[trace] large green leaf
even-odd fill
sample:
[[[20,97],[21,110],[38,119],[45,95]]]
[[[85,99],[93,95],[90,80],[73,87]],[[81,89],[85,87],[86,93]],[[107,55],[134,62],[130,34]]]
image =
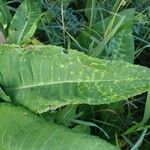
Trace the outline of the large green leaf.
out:
[[[7,95],[9,95],[14,102],[22,105],[32,110],[40,113],[49,109],[54,109],[60,107],[64,105],[75,104],[101,104],[110,103],[122,100],[149,90],[150,84],[149,85],[150,77],[150,70],[147,68],[131,64],[121,61],[117,61],[101,60],[89,57],[82,53],[72,50],[70,50],[68,55],[63,52],[64,48],[53,46],[31,46],[22,48],[18,46],[4,45],[0,45],[0,84],[3,88]]]
[[[78,133],[72,132],[68,129],[61,126],[59,126],[53,123],[49,123],[45,121],[45,120],[18,106],[15,106],[11,104],[2,104],[1,102],[0,107],[0,149],[3,150],[61,150],[113,150],[117,150],[118,148],[97,137],[91,136],[87,134]]]
[[[9,30],[9,34],[7,39],[7,43],[11,43],[18,44],[27,43],[29,40],[33,35],[35,31],[37,26],[37,22],[38,22],[41,15],[41,8],[40,4],[38,0],[24,0],[22,4],[20,5],[15,14],[11,22]]]

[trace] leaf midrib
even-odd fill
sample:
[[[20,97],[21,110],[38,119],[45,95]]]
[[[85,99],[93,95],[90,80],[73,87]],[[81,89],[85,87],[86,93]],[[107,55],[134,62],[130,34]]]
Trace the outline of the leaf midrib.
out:
[[[97,82],[95,83],[102,82],[115,82],[117,83],[125,81],[131,82],[134,81],[145,81],[143,80],[149,81],[150,79],[149,77],[149,79],[145,78],[140,79],[136,78],[138,79],[132,78],[134,79],[130,78],[130,80],[128,77],[127,79],[123,79],[119,80],[118,79],[114,80],[77,80],[63,81],[49,82],[45,83],[43,82],[36,84],[29,85],[25,86],[22,86],[14,88],[5,88],[8,90],[21,90],[37,87],[48,86],[52,85],[63,84],[71,83],[69,84],[80,83],[78,84],[83,83],[92,83]]]

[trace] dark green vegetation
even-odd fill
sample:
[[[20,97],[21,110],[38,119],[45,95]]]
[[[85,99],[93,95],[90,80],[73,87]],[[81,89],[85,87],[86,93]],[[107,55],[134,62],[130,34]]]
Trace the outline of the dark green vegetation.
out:
[[[150,42],[150,2],[146,0],[141,1],[137,0],[46,0],[0,0],[0,104],[0,150],[72,150],[115,150],[119,149],[128,150],[128,149],[135,150],[139,149],[146,150],[150,150],[150,119],[150,71],[148,67],[150,66],[150,56],[149,52]]]

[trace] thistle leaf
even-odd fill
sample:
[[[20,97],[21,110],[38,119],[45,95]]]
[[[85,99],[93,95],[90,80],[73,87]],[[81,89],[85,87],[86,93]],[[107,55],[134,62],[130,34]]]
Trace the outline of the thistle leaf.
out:
[[[0,106],[0,119],[1,117],[0,124],[0,149],[15,150],[61,150],[59,149],[66,150],[77,150],[75,149],[82,150],[115,150],[119,150],[116,147],[97,137],[96,137],[86,134],[72,132],[72,131],[62,126],[59,126],[53,123],[48,123],[48,122],[23,108],[19,106],[15,106],[11,104],[1,103]]]
[[[105,104],[120,101],[142,93],[149,90],[150,86],[149,82],[150,80],[150,71],[148,68],[136,65],[131,64],[123,61],[118,61],[102,60],[90,57],[82,53],[78,52],[74,50],[70,50],[69,54],[65,54],[63,48],[54,46],[42,46],[25,47],[23,48],[15,46],[5,45],[0,45],[0,84],[4,89],[7,95],[10,96],[13,102],[20,104],[36,112],[41,113],[50,109],[55,109],[62,106],[66,105],[75,104],[89,104],[94,105]]]

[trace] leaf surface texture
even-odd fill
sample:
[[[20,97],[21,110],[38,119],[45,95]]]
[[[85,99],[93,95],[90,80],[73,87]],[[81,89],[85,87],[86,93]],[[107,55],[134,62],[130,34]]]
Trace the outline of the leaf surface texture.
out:
[[[39,46],[22,48],[17,46],[0,45],[0,85],[4,87],[4,91],[14,102],[22,105],[34,111],[41,113],[50,109],[54,109],[65,105],[76,104],[91,104],[93,105],[110,103],[122,100],[136,95],[144,92],[149,89],[150,71],[149,69],[144,67],[135,65],[125,62],[121,61],[117,61],[101,60],[89,57],[82,53],[72,50],[70,50],[68,55],[63,52],[64,48],[53,46]]]
[[[47,122],[43,119],[35,115],[23,108],[19,106],[15,106],[11,104],[7,104],[1,103],[0,106],[0,139],[0,149],[7,150],[61,150],[59,149],[66,150],[77,150],[75,149],[82,150],[117,150],[117,148],[116,147],[97,137],[91,136],[87,134],[78,133],[72,132],[68,129],[61,126],[59,126],[53,123],[49,123]]]

